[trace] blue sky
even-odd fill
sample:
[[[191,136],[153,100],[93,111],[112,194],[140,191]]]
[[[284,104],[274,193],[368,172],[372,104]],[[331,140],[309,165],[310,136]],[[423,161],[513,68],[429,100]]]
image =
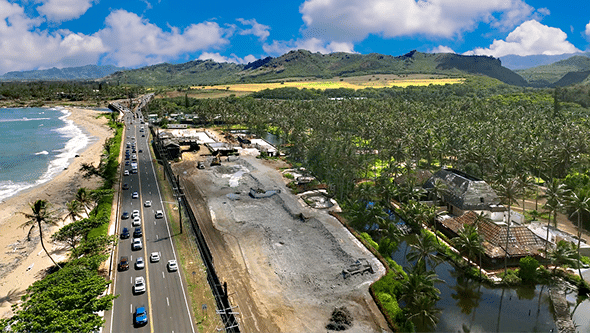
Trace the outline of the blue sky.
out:
[[[344,51],[364,54],[374,52],[397,56],[415,49],[422,52],[453,52],[461,54],[483,54],[498,57],[510,54],[525,55],[545,54],[550,55],[587,51],[590,38],[590,13],[581,5],[585,1],[509,0],[301,0],[270,1],[121,0],[0,0],[0,72],[79,66],[90,64],[111,65],[133,68],[165,62],[177,63],[198,59],[245,63],[268,56],[279,56],[291,50],[300,48],[325,53]]]

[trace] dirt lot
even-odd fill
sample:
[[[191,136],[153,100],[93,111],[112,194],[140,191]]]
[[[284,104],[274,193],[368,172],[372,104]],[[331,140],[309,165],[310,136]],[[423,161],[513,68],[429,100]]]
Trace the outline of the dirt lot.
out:
[[[229,162],[224,158],[221,166],[210,166],[211,157],[201,156],[191,153],[183,153],[184,161],[172,165],[180,177],[212,253],[216,270],[221,281],[227,282],[230,299],[238,318],[241,332],[325,332],[333,309],[345,306],[353,316],[352,326],[346,332],[378,332],[389,331],[386,322],[368,292],[369,285],[385,273],[384,268],[339,222],[325,211],[312,209],[285,187],[286,181],[277,169],[286,166],[279,162],[271,162],[244,155],[233,157]],[[342,271],[360,258],[368,258],[375,272],[343,278]],[[269,198],[255,199],[249,195],[250,188],[268,190],[282,190]],[[196,168],[197,160],[206,160],[206,167],[203,171]],[[303,220],[299,217],[302,212],[307,219]]]

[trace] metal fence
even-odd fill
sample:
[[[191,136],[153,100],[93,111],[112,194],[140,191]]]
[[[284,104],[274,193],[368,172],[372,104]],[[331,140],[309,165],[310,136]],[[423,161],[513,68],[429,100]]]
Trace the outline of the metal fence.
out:
[[[225,327],[226,332],[239,332],[239,326],[229,301],[227,290],[227,283],[221,284],[214,267],[212,255],[199,226],[197,219],[188,201],[181,199],[179,200],[179,208],[184,210],[196,239],[197,245],[203,262],[206,268],[207,276],[207,280],[211,288],[216,301],[217,309],[217,313],[220,315]],[[179,177],[174,174],[169,162],[167,153],[162,144],[162,142],[152,128],[153,145],[156,157],[163,165],[165,177],[173,188],[175,198],[185,198],[184,188],[180,186]]]

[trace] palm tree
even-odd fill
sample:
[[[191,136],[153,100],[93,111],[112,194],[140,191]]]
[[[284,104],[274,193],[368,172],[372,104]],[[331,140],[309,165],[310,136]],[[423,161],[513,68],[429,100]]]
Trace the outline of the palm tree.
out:
[[[572,248],[573,244],[571,246],[569,242],[562,240],[557,243],[555,248],[548,252],[547,251],[547,256],[551,261],[554,265],[553,273],[555,272],[559,264],[564,265],[573,266],[577,264],[576,255],[576,251]]]
[[[410,252],[406,255],[407,261],[416,261],[415,266],[420,266],[426,271],[428,262],[433,270],[442,260],[438,254],[438,246],[433,235],[428,232],[422,232],[421,236],[415,235],[415,242],[410,245]]]
[[[65,221],[69,218],[71,218],[72,222],[76,221],[77,219],[82,217],[81,213],[84,208],[80,203],[80,202],[76,200],[72,200],[72,201],[66,203],[66,206],[68,213],[63,219],[63,221]]]
[[[79,188],[76,194],[75,200],[79,202],[83,207],[86,214],[88,214],[88,211],[91,207],[91,205],[93,201],[91,197],[90,192],[87,188],[83,187]]]
[[[501,199],[508,207],[508,214],[506,223],[507,225],[507,230],[505,252],[505,275],[507,271],[508,255],[509,257],[508,249],[510,238],[511,212],[512,204],[518,204],[517,199],[519,192],[519,186],[517,178],[511,178],[500,184],[498,190],[498,194]]]
[[[560,183],[555,179],[548,183],[548,184],[544,194],[541,197],[546,199],[546,202],[543,207],[545,209],[549,211],[549,216],[547,226],[546,243],[545,250],[546,252],[548,247],[549,241],[549,229],[551,221],[551,215],[553,215],[553,221],[555,226],[557,226],[557,212],[562,208],[564,204],[564,200],[567,196],[568,192],[564,184]]]
[[[438,319],[436,316],[441,311],[435,307],[436,302],[440,299],[440,290],[435,287],[435,283],[442,282],[433,271],[426,271],[423,266],[415,265],[408,274],[408,278],[402,286],[400,300],[405,302],[405,308],[408,309],[408,320],[415,318],[422,318],[422,324],[430,325],[434,326]]]
[[[581,273],[580,254],[581,235],[582,225],[582,213],[590,211],[590,197],[579,196],[573,191],[571,191],[568,199],[567,204],[568,208],[572,209],[573,211],[570,216],[577,215],[578,225],[578,235],[577,233],[578,241],[577,247],[578,259],[578,267],[580,278],[584,280]]]
[[[475,226],[469,225],[465,225],[463,229],[458,233],[458,237],[453,238],[452,242],[455,247],[461,254],[466,256],[469,262],[471,262],[471,259],[477,256],[480,256],[479,271],[481,278],[481,253],[485,251],[482,245],[480,237],[477,231]]]
[[[49,225],[55,225],[56,223],[53,215],[53,211],[49,211],[50,205],[46,200],[40,199],[29,205],[33,213],[20,212],[29,220],[23,224],[22,227],[26,227],[30,226],[30,228],[27,236],[27,240],[30,241],[30,235],[33,228],[37,226],[39,230],[41,244],[43,249],[52,262],[61,269],[61,266],[55,262],[53,258],[51,257],[44,244],[43,235],[42,222]]]

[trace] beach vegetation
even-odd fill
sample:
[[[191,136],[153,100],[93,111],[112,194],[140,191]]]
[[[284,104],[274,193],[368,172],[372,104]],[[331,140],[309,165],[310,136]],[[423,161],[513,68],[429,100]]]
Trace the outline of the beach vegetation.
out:
[[[52,257],[47,250],[43,238],[43,229],[45,225],[56,225],[55,213],[51,210],[49,202],[45,200],[39,199],[29,205],[31,212],[21,212],[22,216],[23,214],[27,220],[22,226],[24,228],[29,226],[29,230],[27,234],[27,241],[31,241],[31,233],[34,228],[37,227],[39,231],[40,240],[42,247],[44,251],[56,267],[62,268]]]

